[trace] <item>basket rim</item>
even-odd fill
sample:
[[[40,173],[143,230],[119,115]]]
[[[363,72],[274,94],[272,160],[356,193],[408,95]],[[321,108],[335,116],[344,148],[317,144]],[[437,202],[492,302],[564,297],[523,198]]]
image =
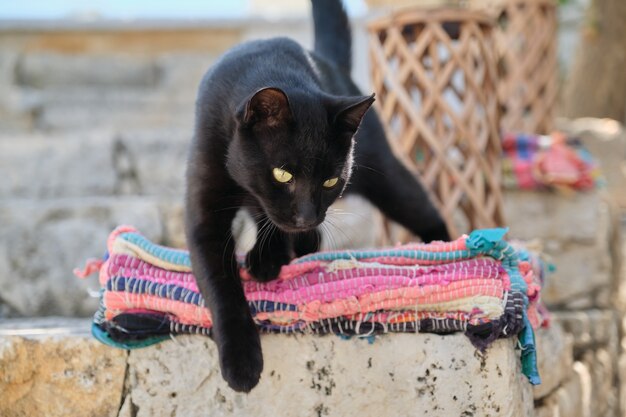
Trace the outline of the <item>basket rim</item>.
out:
[[[445,6],[429,7],[411,6],[407,6],[371,20],[367,24],[368,31],[373,32],[388,28],[392,26],[402,26],[420,23],[451,21],[465,22],[466,21],[472,21],[495,28],[496,19],[490,15],[485,11],[463,7]]]

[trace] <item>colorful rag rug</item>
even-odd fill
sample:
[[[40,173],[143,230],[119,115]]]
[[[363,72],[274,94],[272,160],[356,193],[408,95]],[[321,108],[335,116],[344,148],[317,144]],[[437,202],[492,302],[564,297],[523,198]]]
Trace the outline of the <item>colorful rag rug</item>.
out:
[[[547,323],[546,313],[538,300],[543,268],[540,260],[521,248],[516,249],[504,240],[505,229],[486,229],[475,231],[452,242],[436,242],[428,244],[412,244],[382,249],[319,252],[296,259],[282,268],[279,278],[267,283],[254,282],[242,268],[243,286],[253,317],[261,331],[283,333],[302,332],[364,337],[390,332],[429,332],[443,334],[463,331],[477,348],[484,349],[497,338],[518,336],[523,371],[533,385],[540,383],[537,367],[533,329]],[[83,277],[97,271],[102,288],[100,308],[95,315],[92,330],[97,339],[112,346],[128,349],[147,346],[178,334],[195,334],[210,335],[211,317],[192,275],[188,252],[155,245],[132,227],[122,226],[113,231],[108,240],[108,251],[103,261],[91,262],[86,269],[74,273]]]
[[[508,188],[517,189],[563,188],[578,190],[588,190],[603,184],[599,168],[589,152],[585,149],[580,141],[574,138],[569,138],[559,132],[555,132],[548,136],[523,134],[505,134],[502,141],[503,153],[502,165],[503,169],[503,185]]]

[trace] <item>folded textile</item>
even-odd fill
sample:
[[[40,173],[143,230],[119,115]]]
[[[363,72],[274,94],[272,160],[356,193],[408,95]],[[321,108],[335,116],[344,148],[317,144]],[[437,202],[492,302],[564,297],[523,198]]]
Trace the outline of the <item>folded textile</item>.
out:
[[[542,262],[521,247],[515,248],[504,240],[505,229],[477,230],[455,241],[405,245],[382,249],[319,252],[296,259],[282,268],[277,279],[267,283],[255,282],[242,267],[243,287],[254,319],[261,331],[284,333],[302,332],[364,337],[390,332],[429,332],[443,334],[463,331],[477,348],[484,349],[497,338],[519,336],[523,368],[532,384],[539,383],[535,357],[533,329],[545,323],[546,315],[539,302],[540,281],[542,277]],[[93,333],[101,342],[127,349],[146,346],[178,334],[199,334],[209,336],[212,322],[210,313],[192,275],[190,260],[187,251],[168,248],[152,243],[132,227],[122,226],[113,231],[108,240],[108,251],[104,261],[92,263],[82,275],[97,271],[102,288],[100,308],[94,316]]]
[[[578,190],[586,190],[594,188],[603,182],[598,168],[590,153],[583,147],[579,140],[568,138],[558,131],[548,136],[524,134],[505,134],[502,141],[503,153],[502,165],[503,169],[503,183],[505,187],[516,189],[536,189],[554,187],[563,187]]]

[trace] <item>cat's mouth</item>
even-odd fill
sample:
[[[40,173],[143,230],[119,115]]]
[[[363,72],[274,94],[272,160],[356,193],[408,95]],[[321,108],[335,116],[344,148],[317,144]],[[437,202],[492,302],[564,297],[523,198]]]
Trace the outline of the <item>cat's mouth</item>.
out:
[[[289,222],[281,221],[270,216],[269,216],[272,223],[281,230],[285,232],[292,233],[300,233],[310,231],[314,229],[318,226],[323,222],[324,218],[318,219],[312,222],[305,224],[293,222]]]
[[[318,224],[316,224],[309,226],[302,226],[298,227],[294,226],[290,226],[280,225],[276,224],[276,226],[280,228],[282,231],[292,233],[298,233],[310,231],[314,229],[315,229]]]

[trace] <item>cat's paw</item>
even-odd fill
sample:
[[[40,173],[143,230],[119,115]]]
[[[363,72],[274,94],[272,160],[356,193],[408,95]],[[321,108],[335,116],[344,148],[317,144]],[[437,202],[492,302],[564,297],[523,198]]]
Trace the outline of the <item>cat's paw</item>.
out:
[[[220,346],[220,364],[222,376],[231,388],[238,392],[249,392],[258,384],[263,368],[263,359],[259,336],[257,329],[246,327],[242,328],[234,328],[227,332],[228,336],[226,336]]]
[[[254,250],[251,250],[246,257],[246,265],[249,272],[256,281],[267,282],[277,278],[280,272],[282,266],[288,264],[291,258],[286,254],[276,252],[276,253],[265,252],[262,256]]]
[[[428,229],[420,234],[420,236],[425,243],[429,243],[433,241],[451,241],[450,236],[446,225],[442,220],[432,226]]]

